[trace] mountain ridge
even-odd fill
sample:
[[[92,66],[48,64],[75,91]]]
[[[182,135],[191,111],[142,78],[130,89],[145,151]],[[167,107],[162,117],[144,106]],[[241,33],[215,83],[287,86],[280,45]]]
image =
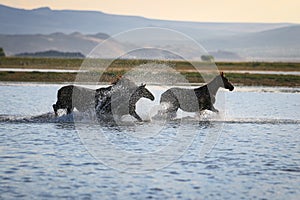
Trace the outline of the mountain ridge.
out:
[[[26,34],[41,33],[48,34],[52,32],[60,32],[69,33],[77,31],[86,34],[92,34],[102,32],[112,35],[131,29],[143,27],[163,27],[177,30],[192,36],[196,36],[195,31],[203,32],[208,31],[214,35],[222,34],[217,31],[223,31],[224,34],[232,34],[244,32],[250,32],[263,30],[292,25],[289,23],[240,23],[204,22],[178,21],[151,19],[139,16],[121,15],[109,14],[99,11],[62,10],[53,10],[48,7],[37,8],[30,10],[15,8],[0,4],[0,24],[3,28],[0,33],[5,34]],[[208,36],[207,35],[202,37],[204,38]]]
[[[230,54],[224,52],[231,52],[232,57],[246,59],[260,60],[261,59],[274,60],[283,59],[300,60],[300,25],[291,23],[233,23],[211,22],[190,22],[152,19],[136,16],[128,16],[108,14],[98,11],[58,10],[53,10],[48,7],[44,7],[28,10],[9,7],[0,4],[0,47],[3,47],[8,56],[26,52],[31,53],[52,50],[72,52],[79,52],[86,55],[98,44],[109,37],[131,29],[150,27],[165,28],[183,33],[197,41],[209,52],[223,52],[221,56]],[[169,41],[165,38],[162,45],[166,45]],[[112,45],[121,46],[116,42]],[[144,36],[138,36],[137,41]]]

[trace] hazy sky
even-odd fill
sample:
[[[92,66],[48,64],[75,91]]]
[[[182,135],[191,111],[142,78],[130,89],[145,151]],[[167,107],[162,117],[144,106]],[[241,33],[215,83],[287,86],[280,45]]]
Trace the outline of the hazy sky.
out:
[[[300,0],[72,0],[0,0],[0,4],[21,8],[29,9],[47,6],[53,9],[64,9],[87,10],[95,10],[102,11],[106,13],[143,16],[149,18],[191,21],[224,22],[287,22],[300,23]]]

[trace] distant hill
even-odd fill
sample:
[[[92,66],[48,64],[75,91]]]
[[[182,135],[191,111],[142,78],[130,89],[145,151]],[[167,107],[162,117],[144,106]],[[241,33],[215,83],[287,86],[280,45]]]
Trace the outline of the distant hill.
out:
[[[85,57],[82,53],[78,52],[62,52],[51,50],[49,51],[40,52],[30,53],[23,53],[17,54],[14,56],[21,57],[36,57],[53,58],[83,58]]]
[[[294,26],[292,27],[287,27],[271,30],[254,33],[250,33],[236,36],[230,36],[213,40],[205,40],[200,42],[210,54],[214,56],[216,60],[226,60],[230,61],[241,60],[254,60],[277,61],[300,61],[300,38],[297,36],[300,35],[300,26]],[[85,56],[89,54],[97,45],[110,36],[100,33],[93,35],[85,35],[77,32],[77,33],[66,34],[62,33],[23,35],[6,35],[0,34],[0,45],[4,50],[7,56],[19,54],[26,52],[29,53],[41,52],[53,50],[63,52],[78,52]],[[122,49],[123,44],[117,41],[110,40],[111,46],[116,49]],[[171,42],[166,38],[158,48],[162,49],[166,46],[170,46]],[[186,47],[186,51],[197,56],[193,50]],[[134,46],[135,44],[125,44]],[[176,53],[176,48],[172,51]]]
[[[67,34],[61,33],[45,34],[23,35],[0,35],[0,45],[4,48],[7,55],[9,56],[32,57],[80,57],[82,58],[88,55],[98,44],[102,42],[110,36],[100,33],[93,35],[84,35],[78,32],[76,33]],[[146,50],[135,52],[135,56],[146,59],[157,58],[160,53],[164,57],[170,59],[180,59],[170,52],[162,51],[153,51],[144,49]],[[210,53],[215,57],[216,60],[243,60],[239,55],[233,52],[219,50]],[[130,45],[134,46],[136,44],[122,44],[117,41],[109,40],[111,43],[111,47],[121,52],[125,45]],[[185,51],[188,52],[191,57],[196,56],[198,52],[193,52],[189,46],[184,46]],[[79,52],[77,53],[63,53],[65,52]],[[170,49],[170,45],[167,42],[166,44]],[[174,47],[174,53],[178,47]],[[163,49],[163,45],[159,47]]]
[[[258,32],[225,37],[221,39],[207,40],[202,43],[205,46],[209,46],[209,49],[217,49],[230,51],[235,52],[241,56],[251,58],[257,60],[280,60],[282,61],[287,60],[296,61],[294,60],[300,61],[300,25],[278,28],[266,31],[262,31]]]
[[[145,27],[160,27],[173,29],[187,34],[195,39],[206,39],[220,37],[242,33],[247,33],[267,30],[292,25],[287,23],[220,23],[198,22],[192,22],[174,21],[149,19],[136,16],[113,15],[97,11],[85,11],[63,10],[51,10],[50,8],[46,7],[30,10],[19,9],[6,6],[0,4],[0,34],[34,34],[38,33],[45,34],[49,34],[55,32],[61,32],[69,34],[73,32],[80,32],[84,34],[94,34],[100,32],[106,33],[112,35],[131,29]]]
[[[78,52],[84,55],[86,55],[97,45],[109,37],[107,34],[100,33],[93,35],[85,35],[75,32],[70,34],[58,33],[47,34],[17,35],[0,35],[0,45],[5,51],[7,55],[11,55],[20,54],[25,52],[30,53],[49,51],[51,50],[63,52]]]

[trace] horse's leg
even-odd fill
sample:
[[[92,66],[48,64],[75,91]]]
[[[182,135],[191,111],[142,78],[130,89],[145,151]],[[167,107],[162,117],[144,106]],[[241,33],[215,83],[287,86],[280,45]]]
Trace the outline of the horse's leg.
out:
[[[67,107],[67,114],[70,114],[72,112],[73,108],[71,107]]]
[[[67,109],[67,114],[69,114],[73,111],[74,107],[74,101],[69,99],[65,101],[64,104],[64,108]]]
[[[211,105],[209,110],[211,110],[213,112],[218,113],[220,111],[218,110],[212,105]]]
[[[142,122],[143,121],[139,115],[138,115],[134,109],[133,109],[129,111],[129,114],[134,117],[140,122]]]
[[[177,98],[173,100],[170,104],[170,106],[167,110],[168,117],[169,119],[173,119],[176,118],[178,109],[180,108],[180,105]]]
[[[177,109],[178,111],[179,107],[175,105],[173,105],[169,107],[166,111],[167,117],[168,119],[172,119],[176,118],[177,114]]]
[[[52,105],[54,112],[56,117],[58,115],[57,110],[58,112],[58,106],[55,104]]]
[[[177,111],[180,106],[180,105],[176,96],[174,95],[172,91],[169,90],[167,91],[161,95],[161,99],[160,102],[162,106],[164,102],[165,104],[166,102],[167,107],[166,109],[158,113],[161,114],[166,114],[167,119],[172,119],[176,117],[177,115]]]

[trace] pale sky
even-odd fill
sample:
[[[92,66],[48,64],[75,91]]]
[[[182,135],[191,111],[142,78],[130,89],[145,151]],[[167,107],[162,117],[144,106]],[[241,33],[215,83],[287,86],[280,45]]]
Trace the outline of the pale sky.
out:
[[[0,4],[20,8],[29,9],[46,6],[55,9],[94,10],[112,14],[130,15],[141,16],[149,18],[187,21],[210,22],[283,22],[300,23],[300,0],[179,0],[97,0],[16,0],[0,0]]]

